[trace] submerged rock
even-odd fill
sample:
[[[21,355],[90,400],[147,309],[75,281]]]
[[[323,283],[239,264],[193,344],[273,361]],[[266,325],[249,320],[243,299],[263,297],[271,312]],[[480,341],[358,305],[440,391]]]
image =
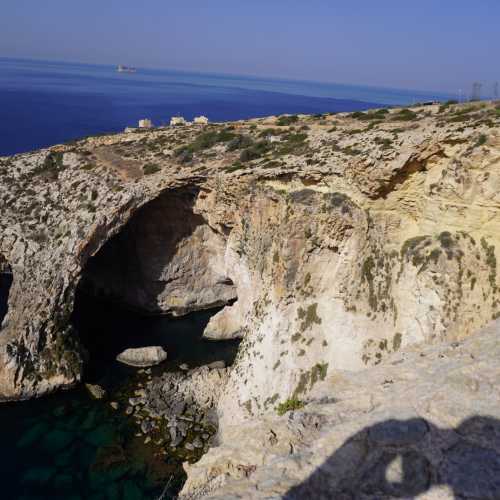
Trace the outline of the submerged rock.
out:
[[[91,396],[95,399],[104,399],[107,395],[106,390],[99,385],[97,384],[85,384],[86,389],[87,389]]]
[[[116,360],[127,365],[137,367],[147,367],[159,364],[167,359],[167,352],[160,346],[150,346],[152,347],[132,348],[127,349],[116,357]]]

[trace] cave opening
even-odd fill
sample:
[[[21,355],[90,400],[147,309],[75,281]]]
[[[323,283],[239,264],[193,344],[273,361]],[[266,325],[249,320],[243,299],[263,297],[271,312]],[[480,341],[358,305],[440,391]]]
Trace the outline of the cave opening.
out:
[[[7,314],[8,310],[8,305],[9,295],[13,280],[13,275],[12,270],[9,264],[0,256],[0,328],[1,330],[4,319]]]
[[[167,191],[139,209],[119,232],[108,240],[95,255],[89,259],[82,271],[75,296],[72,322],[88,355],[84,371],[84,381],[112,385],[128,373],[137,370],[116,361],[116,356],[128,348],[162,346],[167,352],[167,360],[151,370],[177,370],[183,363],[192,368],[216,361],[224,361],[227,366],[233,363],[238,348],[239,340],[212,341],[201,337],[211,317],[223,307],[237,300],[236,288],[230,278],[223,271],[225,243],[224,236],[211,229],[203,218],[192,210],[197,192],[186,190]]]

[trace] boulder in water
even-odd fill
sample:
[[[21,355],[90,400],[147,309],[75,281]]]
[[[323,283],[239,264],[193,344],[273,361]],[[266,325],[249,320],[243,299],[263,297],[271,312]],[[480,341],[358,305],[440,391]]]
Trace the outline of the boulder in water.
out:
[[[159,364],[167,359],[167,352],[160,346],[150,346],[152,347],[132,348],[127,349],[118,355],[116,359],[120,362],[135,367],[144,367],[153,366]]]
[[[92,397],[99,400],[105,398],[107,394],[105,389],[103,389],[100,385],[94,384],[85,384],[85,386],[88,391]]]

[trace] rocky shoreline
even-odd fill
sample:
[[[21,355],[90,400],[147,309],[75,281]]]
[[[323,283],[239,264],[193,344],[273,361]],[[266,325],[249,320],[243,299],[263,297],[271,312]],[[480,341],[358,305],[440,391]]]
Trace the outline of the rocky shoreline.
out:
[[[179,460],[194,463],[214,444],[218,428],[217,403],[219,396],[217,389],[221,392],[228,375],[228,368],[211,368],[206,365],[191,370],[181,371],[166,371],[159,375],[152,375],[152,369],[140,369],[130,384],[118,393],[110,395],[112,408],[123,413],[133,421],[137,428],[136,437],[144,438],[144,444],[156,445],[162,452]],[[224,365],[223,361],[212,365],[219,366]]]

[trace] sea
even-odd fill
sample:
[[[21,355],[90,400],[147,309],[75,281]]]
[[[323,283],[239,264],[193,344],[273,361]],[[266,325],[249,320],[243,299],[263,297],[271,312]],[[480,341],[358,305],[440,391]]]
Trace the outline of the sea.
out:
[[[125,127],[136,125],[139,119],[150,118],[156,126],[167,124],[172,116],[180,115],[190,120],[196,115],[205,115],[212,121],[218,122],[289,113],[319,113],[363,110],[379,106],[406,105],[429,100],[446,100],[455,96],[430,92],[351,85],[231,75],[200,73],[160,69],[137,69],[136,73],[118,73],[115,66],[98,65],[0,58],[0,156],[11,155],[57,144],[89,135],[122,131]]]
[[[137,331],[148,341],[166,348],[170,358],[158,370],[177,370],[181,362],[196,367],[223,358],[230,365],[238,347],[233,343],[209,344],[200,337],[213,311],[201,312],[182,319],[141,317],[114,308],[107,304],[88,303],[84,298],[75,305],[72,322],[89,354],[84,374],[84,382],[101,384],[108,392],[109,399],[101,401],[93,400],[83,386],[36,400],[0,404],[0,479],[2,486],[0,498],[8,500],[73,499],[130,500],[175,498],[185,479],[179,458],[145,442],[134,421],[124,413],[130,393],[143,375],[134,370],[124,368],[115,361],[116,351],[137,342]],[[212,121],[224,121],[288,113],[319,113],[362,110],[380,106],[407,105],[418,101],[443,100],[454,97],[435,93],[360,86],[137,68],[137,73],[117,73],[116,67],[0,58],[0,156],[17,154],[95,134],[117,132],[134,125],[142,118],[150,118],[157,125],[167,124],[172,116],[181,115],[188,119],[204,114]],[[5,313],[12,276],[0,273],[0,323]],[[118,412],[108,404],[112,399],[120,403]]]

